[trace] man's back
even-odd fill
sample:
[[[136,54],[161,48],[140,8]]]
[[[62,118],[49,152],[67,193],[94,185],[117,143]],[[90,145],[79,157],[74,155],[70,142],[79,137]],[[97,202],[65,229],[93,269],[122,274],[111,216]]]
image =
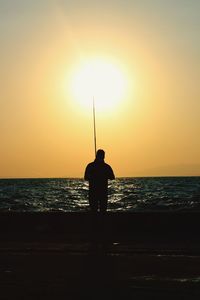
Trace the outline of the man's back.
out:
[[[86,168],[85,174],[84,178],[90,182],[96,182],[97,184],[101,182],[103,183],[104,182],[106,183],[110,178],[111,180],[115,179],[115,177],[112,169],[108,164],[103,161],[100,161],[96,160],[93,162],[88,164],[88,165]]]
[[[112,180],[116,178],[115,177],[112,168],[108,164],[104,162],[104,154],[105,154],[103,150],[98,150],[97,153],[95,161],[88,164],[85,171],[84,179],[89,181],[89,198],[90,208],[95,211],[99,210],[98,209],[98,204],[100,204],[100,209],[101,211],[101,206],[103,211],[105,211],[107,207],[108,187],[108,179]]]

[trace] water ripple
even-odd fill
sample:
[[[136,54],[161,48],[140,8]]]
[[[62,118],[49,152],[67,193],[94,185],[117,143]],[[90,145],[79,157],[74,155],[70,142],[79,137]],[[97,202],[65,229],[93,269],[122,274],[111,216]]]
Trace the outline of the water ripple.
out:
[[[113,211],[138,211],[167,210],[194,209],[196,210],[200,208],[200,177],[158,177],[154,178],[119,178],[109,183],[109,199],[108,210]],[[0,211],[79,211],[88,209],[88,183],[81,179],[2,179],[0,182]]]

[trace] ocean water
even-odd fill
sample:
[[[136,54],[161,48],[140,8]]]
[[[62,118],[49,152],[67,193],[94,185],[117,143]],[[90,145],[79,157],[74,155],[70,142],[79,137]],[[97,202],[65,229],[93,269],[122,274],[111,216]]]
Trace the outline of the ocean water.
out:
[[[200,210],[200,177],[147,177],[145,178],[118,178],[114,181],[109,182],[109,196],[108,211],[163,211],[186,210]],[[82,179],[54,178],[56,179],[0,179],[0,211],[16,211],[20,212],[37,211],[86,211],[89,209],[88,204],[88,183]]]

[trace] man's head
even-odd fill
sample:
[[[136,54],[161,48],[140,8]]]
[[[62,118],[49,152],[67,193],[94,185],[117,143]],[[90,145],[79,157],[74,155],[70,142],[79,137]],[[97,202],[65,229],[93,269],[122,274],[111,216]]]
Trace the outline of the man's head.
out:
[[[96,159],[99,160],[104,160],[105,156],[105,151],[101,149],[99,149],[98,151],[97,149],[96,155]]]

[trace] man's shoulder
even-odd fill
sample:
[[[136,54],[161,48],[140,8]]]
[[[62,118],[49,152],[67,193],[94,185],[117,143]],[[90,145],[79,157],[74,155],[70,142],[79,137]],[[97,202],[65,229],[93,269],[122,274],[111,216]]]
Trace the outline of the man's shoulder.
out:
[[[100,164],[98,164],[94,161],[89,163],[88,162],[87,168],[98,167],[100,166],[98,165]],[[108,164],[104,162],[102,162],[104,163],[100,165],[102,167],[103,167],[107,169],[111,169],[111,166]]]
[[[106,168],[111,168],[111,167],[108,163],[104,163]]]
[[[94,162],[90,162],[89,164],[88,162],[87,168],[89,168],[93,166],[94,164]]]

